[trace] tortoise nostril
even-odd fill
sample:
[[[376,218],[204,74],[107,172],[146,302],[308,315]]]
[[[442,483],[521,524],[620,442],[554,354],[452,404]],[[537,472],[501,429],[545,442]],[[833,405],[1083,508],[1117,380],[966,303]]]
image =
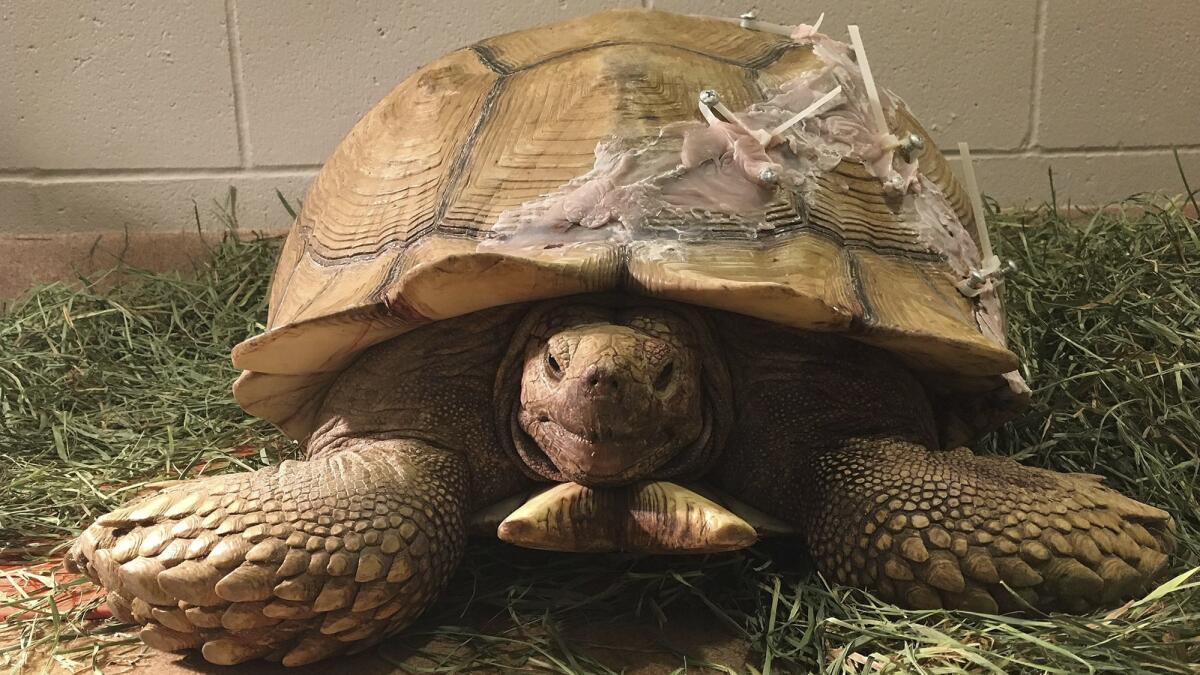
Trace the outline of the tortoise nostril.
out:
[[[599,394],[616,394],[620,388],[618,380],[613,374],[602,368],[592,366],[586,372],[584,376],[584,381],[589,391]]]
[[[655,389],[659,391],[665,390],[670,384],[672,380],[674,372],[674,362],[669,360],[655,380],[654,385]]]

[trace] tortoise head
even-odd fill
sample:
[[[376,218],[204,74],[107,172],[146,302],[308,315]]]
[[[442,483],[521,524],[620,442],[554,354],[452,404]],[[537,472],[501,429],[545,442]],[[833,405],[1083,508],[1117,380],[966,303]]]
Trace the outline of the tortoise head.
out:
[[[625,484],[649,476],[675,475],[698,463],[712,446],[713,409],[704,372],[712,355],[708,326],[692,312],[681,312],[659,304],[612,307],[595,304],[574,303],[557,305],[541,313],[525,337],[521,357],[520,394],[515,413],[517,448],[526,464],[544,477],[592,486]]]

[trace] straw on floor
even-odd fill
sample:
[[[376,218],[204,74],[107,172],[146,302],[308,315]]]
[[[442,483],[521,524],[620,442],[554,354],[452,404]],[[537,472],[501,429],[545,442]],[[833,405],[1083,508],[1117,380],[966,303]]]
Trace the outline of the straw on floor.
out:
[[[1022,270],[1006,284],[1011,339],[1034,391],[1032,410],[976,448],[1054,469],[1102,473],[1113,486],[1172,512],[1179,524],[1172,574],[1152,594],[1112,611],[1081,617],[1058,615],[992,616],[940,611],[902,611],[855,590],[831,585],[812,572],[801,546],[772,542],[744,552],[695,558],[559,555],[519,550],[497,543],[475,542],[445,598],[400,640],[409,650],[403,667],[431,672],[492,669],[574,673],[615,672],[631,661],[619,642],[597,645],[595,636],[642,625],[658,661],[696,668],[697,656],[654,632],[679,621],[707,623],[749,647],[733,662],[707,664],[723,672],[1056,672],[1197,673],[1200,661],[1200,573],[1200,489],[1200,222],[1148,198],[1127,201],[1084,221],[1068,222],[1051,206],[991,219],[1000,254],[1015,259]],[[125,272],[110,291],[54,285],[37,289],[0,316],[0,580],[0,663],[18,667],[36,656],[87,669],[137,661],[135,641],[106,615],[88,583],[54,572],[57,559],[80,526],[135,494],[149,482],[259,467],[299,452],[266,424],[247,417],[230,398],[229,348],[262,328],[267,283],[279,242],[228,238],[195,276]]]

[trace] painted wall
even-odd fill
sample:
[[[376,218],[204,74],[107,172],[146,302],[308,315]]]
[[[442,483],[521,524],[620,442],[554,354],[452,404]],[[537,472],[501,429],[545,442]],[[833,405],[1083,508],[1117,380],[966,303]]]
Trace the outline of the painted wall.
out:
[[[274,194],[276,188],[295,201],[343,134],[370,106],[423,62],[484,37],[615,6],[643,5],[649,0],[338,0],[199,0],[195,2],[0,0],[0,235],[25,237],[77,232],[192,228],[193,201],[204,215],[234,187],[238,188],[241,222],[247,228],[281,229],[289,220]],[[845,40],[845,23],[860,23],[879,82],[900,94],[947,149],[962,139],[972,143],[984,189],[1007,205],[1042,201],[1048,197],[1047,169],[1053,166],[1060,200],[1094,204],[1144,190],[1183,191],[1170,149],[1177,145],[1195,185],[1200,178],[1200,1],[1116,2],[1090,0],[920,1],[856,0],[759,0],[760,18],[781,23],[810,22],[827,9],[824,31]],[[719,0],[656,0],[659,9],[736,16],[749,5]]]

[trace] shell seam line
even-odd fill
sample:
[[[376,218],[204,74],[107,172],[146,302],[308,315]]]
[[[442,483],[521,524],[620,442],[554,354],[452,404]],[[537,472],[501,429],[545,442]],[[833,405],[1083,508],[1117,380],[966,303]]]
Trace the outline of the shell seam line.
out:
[[[488,46],[481,42],[473,45],[469,48],[476,56],[483,65],[495,73],[503,77],[512,74],[513,69],[498,58],[493,50]]]
[[[853,250],[846,249],[849,275],[856,295],[862,308],[861,326],[865,329],[877,324],[877,315],[864,289],[860,263]],[[852,318],[852,329],[855,322]]]
[[[374,253],[367,255],[377,255],[385,250],[402,245],[410,245],[412,241],[425,236],[436,229],[443,220],[456,191],[462,174],[475,146],[479,135],[489,119],[495,104],[507,81],[508,77],[501,74],[485,96],[480,108],[478,119],[460,146],[451,164],[445,189],[429,225],[401,239],[397,239],[378,247]],[[395,281],[403,267],[398,261],[372,292],[370,296],[383,301],[383,294]],[[353,263],[358,256],[334,259],[329,259],[321,255],[321,266],[329,266]],[[315,251],[309,251],[310,257],[316,258]],[[385,305],[390,308],[390,304],[385,301]]]

